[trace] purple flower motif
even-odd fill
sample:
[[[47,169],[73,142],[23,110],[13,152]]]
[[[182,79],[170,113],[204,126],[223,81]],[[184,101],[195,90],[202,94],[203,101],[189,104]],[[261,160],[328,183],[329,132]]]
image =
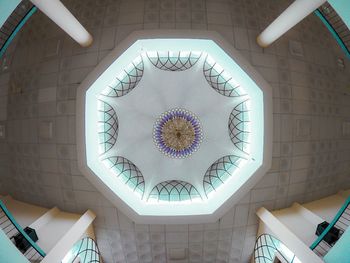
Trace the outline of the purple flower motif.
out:
[[[164,154],[172,158],[186,158],[198,150],[203,136],[201,126],[198,118],[192,113],[183,109],[176,108],[163,113],[156,121],[154,126],[153,135],[154,142],[158,149]]]

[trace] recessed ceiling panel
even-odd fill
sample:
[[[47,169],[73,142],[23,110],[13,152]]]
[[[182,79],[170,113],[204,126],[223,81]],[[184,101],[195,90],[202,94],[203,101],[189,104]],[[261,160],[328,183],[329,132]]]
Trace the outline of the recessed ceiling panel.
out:
[[[180,38],[178,30],[172,38],[170,32],[136,32],[109,54],[81,85],[78,92],[78,110],[79,164],[84,174],[114,203],[137,222],[148,223],[182,223],[215,221],[249,190],[270,165],[272,129],[271,90],[263,79],[241,56],[236,50],[214,33],[184,33]]]

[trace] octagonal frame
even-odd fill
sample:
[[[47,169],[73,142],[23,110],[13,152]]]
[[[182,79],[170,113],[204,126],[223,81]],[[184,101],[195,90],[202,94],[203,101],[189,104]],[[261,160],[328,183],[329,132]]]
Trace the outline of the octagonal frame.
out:
[[[248,193],[251,189],[265,174],[271,166],[272,158],[273,119],[272,108],[272,89],[264,79],[236,49],[221,36],[217,32],[205,31],[161,30],[147,30],[143,31],[136,31],[130,35],[110,52],[92,71],[81,84],[77,91],[77,117],[76,130],[78,163],[81,172],[107,199],[130,218],[137,223],[148,224],[180,224],[203,223],[214,222],[220,218],[242,198]],[[151,214],[141,214],[137,212],[123,200],[101,179],[88,166],[87,159],[85,125],[85,112],[86,92],[94,83],[108,68],[118,58],[132,45],[138,40],[145,39],[194,39],[211,40],[223,50],[249,77],[260,89],[263,95],[263,125],[264,129],[263,134],[263,153],[260,167],[239,187],[235,191],[230,197],[225,197],[221,205],[196,214],[161,215]],[[167,206],[173,206],[170,202]]]

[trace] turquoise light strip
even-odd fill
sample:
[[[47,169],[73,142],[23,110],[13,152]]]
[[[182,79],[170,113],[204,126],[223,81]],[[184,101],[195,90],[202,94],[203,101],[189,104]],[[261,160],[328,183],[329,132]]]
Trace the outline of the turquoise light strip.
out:
[[[43,257],[47,256],[46,255],[44,251],[26,234],[22,228],[17,222],[10,212],[8,210],[2,201],[0,199],[0,206],[2,210],[3,210],[5,214],[11,222],[16,228],[24,237],[37,252]]]
[[[343,205],[337,213],[333,220],[332,221],[328,226],[322,233],[313,243],[310,247],[311,250],[314,250],[318,244],[322,241],[325,236],[330,230],[337,222],[340,218],[346,209],[350,204],[350,196],[349,196]]]
[[[350,52],[347,48],[344,43],[339,36],[335,30],[329,22],[325,17],[319,10],[315,10],[314,14],[320,18],[320,19],[331,33],[338,43],[343,51],[344,51],[346,55],[350,60]]]
[[[6,41],[2,48],[1,47],[0,54],[0,58],[1,58],[12,41],[21,28],[22,28],[29,18],[37,11],[37,7],[33,6],[30,10],[21,21],[14,30]]]

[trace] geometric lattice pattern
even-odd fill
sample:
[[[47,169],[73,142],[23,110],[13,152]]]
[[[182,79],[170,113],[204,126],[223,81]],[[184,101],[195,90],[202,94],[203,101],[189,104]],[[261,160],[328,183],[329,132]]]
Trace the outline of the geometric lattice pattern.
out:
[[[186,110],[177,108],[164,112],[157,120],[154,125],[153,138],[155,144],[160,151],[167,156],[173,158],[186,158],[196,151],[197,151],[202,140],[202,132],[199,120],[194,114]]]
[[[135,88],[141,79],[143,75],[144,69],[144,64],[141,56],[138,56],[125,70],[118,76],[116,77],[114,81],[107,86],[101,93],[102,95],[110,97],[120,97],[125,95]]]
[[[216,63],[208,54],[203,65],[203,73],[209,85],[215,90],[222,95],[229,97],[237,97],[245,95],[242,89],[238,83],[228,74],[224,70],[221,66]]]
[[[203,180],[203,187],[206,194],[208,196],[210,192],[214,191],[215,190],[225,183],[225,182],[234,172],[239,166],[240,164],[244,159],[238,156],[232,155],[228,155],[230,156],[225,156],[219,159],[210,166],[206,172],[204,177]]]
[[[107,103],[103,101],[99,100],[98,103],[98,132],[99,150],[99,154],[103,154],[112,148],[115,143],[117,139],[119,125],[118,127],[118,119],[116,114],[113,108]]]
[[[147,52],[147,55],[151,63],[156,67],[162,70],[171,71],[183,71],[190,68],[191,67],[197,62],[201,55],[201,52],[188,52],[184,51],[178,52],[173,52],[169,51],[167,52]]]
[[[245,100],[237,105],[230,114],[228,126],[231,140],[236,147],[240,150],[248,154],[249,154],[249,137],[251,130],[250,131],[249,109],[248,105],[250,100]]]
[[[104,159],[103,162],[109,170],[110,168],[114,175],[115,175],[123,181],[130,189],[136,193],[138,193],[141,198],[143,197],[145,186],[144,178],[137,166],[127,159],[123,157],[119,156],[115,156]]]
[[[278,261],[274,261],[276,252],[277,252],[284,258],[283,262],[290,263],[301,263],[300,261],[281,241],[274,237],[268,234],[262,234],[257,238],[254,249],[254,262],[257,263],[271,263],[276,262]]]
[[[165,201],[171,202],[184,201],[190,201],[195,199],[202,198],[194,186],[186,182],[178,180],[168,180],[158,184],[154,187],[149,195],[148,200]]]
[[[61,263],[71,262],[90,263],[98,263],[102,262],[101,256],[98,247],[96,243],[93,239],[89,237],[85,237],[76,243],[74,245],[64,258]]]

